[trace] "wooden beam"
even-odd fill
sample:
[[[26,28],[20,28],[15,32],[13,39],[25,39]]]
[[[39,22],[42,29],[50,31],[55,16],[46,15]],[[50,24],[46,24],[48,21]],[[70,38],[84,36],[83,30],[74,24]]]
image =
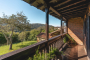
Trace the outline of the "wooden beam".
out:
[[[75,15],[71,16],[73,15],[70,15],[66,16],[68,15],[63,15],[64,17],[68,19],[73,18],[79,17],[83,17],[83,15],[77,15],[79,16]]]
[[[36,7],[39,8],[43,6],[43,4],[40,4]]]
[[[74,14],[70,15],[66,14],[66,16],[71,17],[81,17],[85,15],[83,14]],[[65,16],[65,15],[64,14],[64,16]]]
[[[50,10],[56,14],[61,17],[62,15],[58,12],[51,6],[50,6],[49,2],[46,1],[50,1],[48,0],[44,0],[45,4],[49,3],[47,4],[49,4],[49,10]]]
[[[61,10],[64,9],[73,5],[75,5],[82,2],[86,1],[87,0],[83,0],[79,1],[75,3],[68,5],[57,10]]]
[[[81,11],[86,9],[88,7],[84,7],[84,8],[79,9],[66,12],[64,12],[61,14],[69,13],[77,11]]]
[[[54,9],[50,6],[50,10],[51,10],[56,14],[60,16],[62,15],[60,14]]]
[[[85,10],[81,10],[79,11],[73,11],[62,13],[63,14],[74,14],[79,13],[77,14],[87,11]]]
[[[88,4],[84,4],[79,6],[78,6],[68,9],[60,11],[60,12],[64,12],[69,11],[73,9],[74,11],[77,7],[78,8],[82,7]],[[58,9],[57,8],[57,10],[58,10]]]
[[[53,7],[56,7],[61,6],[62,5],[71,1],[72,0],[66,0],[66,1],[58,4]]]
[[[35,2],[37,0],[29,0],[30,2],[29,3],[31,4]]]
[[[53,12],[49,12],[49,14],[53,14]]]

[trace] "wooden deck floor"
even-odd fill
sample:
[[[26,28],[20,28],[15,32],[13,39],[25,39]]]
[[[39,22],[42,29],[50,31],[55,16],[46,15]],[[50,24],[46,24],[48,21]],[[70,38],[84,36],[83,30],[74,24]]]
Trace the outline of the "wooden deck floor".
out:
[[[85,53],[84,46],[76,45],[77,46],[69,47],[68,46],[64,49],[63,49],[65,56],[64,55],[63,60],[89,60],[87,58],[87,54]]]

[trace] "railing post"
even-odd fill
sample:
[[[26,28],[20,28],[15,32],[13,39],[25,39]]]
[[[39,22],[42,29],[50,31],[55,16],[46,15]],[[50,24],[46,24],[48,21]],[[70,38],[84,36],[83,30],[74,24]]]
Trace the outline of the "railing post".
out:
[[[46,39],[48,42],[49,36],[49,7],[47,7],[45,8],[46,16]]]

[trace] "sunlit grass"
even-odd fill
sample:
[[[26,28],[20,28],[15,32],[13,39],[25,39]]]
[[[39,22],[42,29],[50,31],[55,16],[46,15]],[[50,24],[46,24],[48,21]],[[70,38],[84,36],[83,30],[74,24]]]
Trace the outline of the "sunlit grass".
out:
[[[21,43],[23,42],[13,44],[12,46],[12,50],[9,50],[9,45],[7,46],[8,45],[0,46],[0,55],[2,55],[13,51],[27,46],[37,43],[37,41],[24,41],[26,42]]]

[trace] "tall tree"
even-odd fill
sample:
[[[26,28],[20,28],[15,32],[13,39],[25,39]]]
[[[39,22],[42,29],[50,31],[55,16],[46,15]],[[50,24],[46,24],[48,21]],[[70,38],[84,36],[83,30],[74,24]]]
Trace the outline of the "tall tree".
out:
[[[27,20],[27,17],[22,13],[24,12],[20,12],[20,13],[15,14],[17,15],[13,14],[10,16],[6,16],[8,15],[3,14],[3,18],[0,18],[0,27],[1,31],[5,37],[7,41],[7,44],[11,44],[10,45],[9,51],[10,50],[12,49],[12,36],[15,29],[19,29],[20,31],[29,30],[30,30],[30,27],[29,20]]]

